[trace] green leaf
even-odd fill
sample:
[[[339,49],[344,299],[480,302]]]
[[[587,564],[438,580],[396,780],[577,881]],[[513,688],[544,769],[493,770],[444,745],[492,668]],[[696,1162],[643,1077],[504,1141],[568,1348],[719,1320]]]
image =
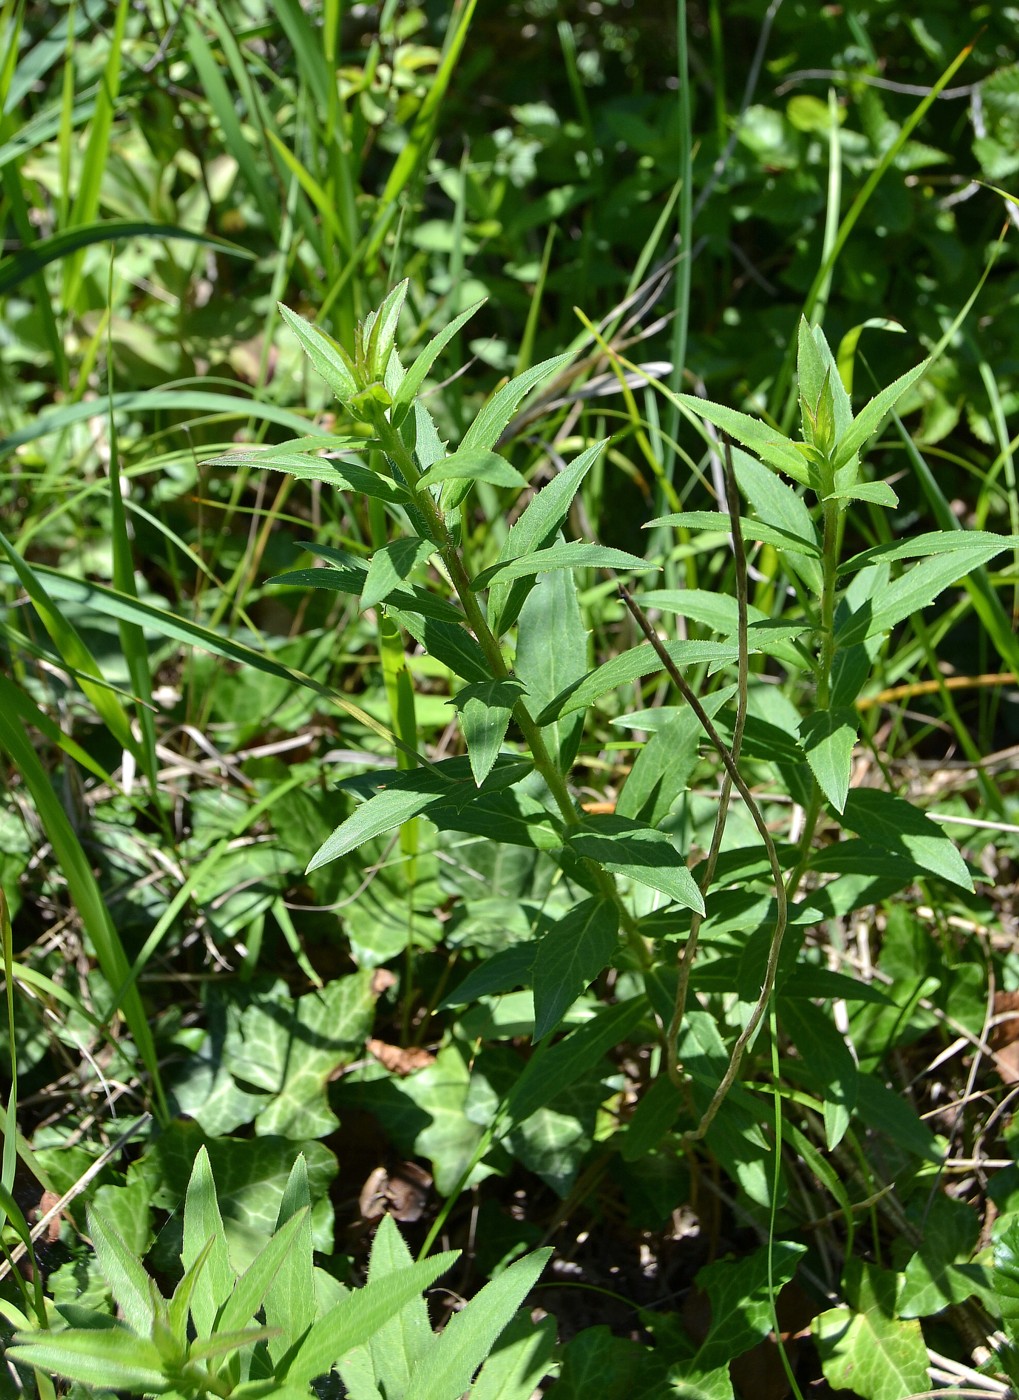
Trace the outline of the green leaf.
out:
[[[513,707],[524,692],[524,686],[515,679],[477,681],[462,688],[450,703],[458,710],[475,782],[479,788],[488,776],[497,758],[507,730]]]
[[[518,987],[531,985],[533,965],[538,943],[529,940],[500,950],[488,957],[442,999],[438,1010],[474,1003],[484,996],[508,992]]]
[[[808,509],[801,496],[786,483],[749,455],[738,450],[733,451],[734,468],[739,488],[761,520],[775,529],[800,540],[805,547],[807,558],[786,551],[786,561],[799,575],[816,596],[821,593],[820,542]]]
[[[842,825],[864,837],[870,843],[882,846],[892,854],[901,853],[922,869],[972,892],[973,884],[965,863],[952,841],[927,816],[904,799],[882,791],[868,788],[852,790],[842,816]]]
[[[1000,1309],[1003,1327],[1013,1346],[1019,1346],[1019,1222],[1014,1218],[995,1242],[993,1255],[994,1261],[993,1285]]]
[[[803,458],[796,445],[777,428],[773,428],[746,414],[687,394],[679,394],[674,397],[694,416],[702,418],[716,426],[771,467],[784,472],[794,480],[804,485],[809,484],[809,478]]]
[[[613,569],[630,572],[658,572],[658,566],[649,564],[638,556],[620,550],[586,542],[562,542],[526,555],[501,561],[484,570],[471,581],[472,592],[485,589],[497,578],[503,583],[557,569],[592,568]]]
[[[556,571],[539,576],[520,610],[514,672],[527,688],[529,710],[541,710],[564,688],[585,674],[588,668],[589,636],[580,609],[575,578],[569,571]],[[575,757],[582,736],[583,715],[579,713],[567,721],[546,726],[543,738],[561,772],[567,772]],[[555,638],[555,645],[549,645],[548,638]]]
[[[509,422],[518,405],[532,388],[564,369],[574,357],[572,352],[566,352],[532,366],[500,388],[485,402],[462,438],[460,451],[476,448],[492,449]]]
[[[838,575],[842,577],[874,563],[924,558],[978,548],[993,547],[995,553],[1008,549],[1014,549],[1019,543],[1019,536],[1005,536],[985,531],[959,530],[929,532],[871,547],[851,557],[838,566]]]
[[[367,572],[365,565],[347,565],[341,568],[314,568],[294,570],[273,577],[267,581],[275,585],[309,588],[320,588],[353,596],[360,597],[365,584]],[[412,585],[408,588],[396,588],[388,595],[387,608],[391,616],[402,618],[403,614],[419,615],[452,625],[459,629],[463,628],[463,614],[449,602],[417,585]]]
[[[757,1344],[773,1327],[774,1298],[778,1291],[794,1277],[800,1258],[806,1253],[806,1246],[784,1241],[775,1241],[771,1248],[771,1277],[769,1281],[768,1245],[743,1258],[722,1260],[701,1269],[697,1275],[697,1284],[707,1292],[711,1303],[711,1325],[707,1336],[694,1358],[693,1366],[697,1371],[706,1372],[722,1366]]]
[[[888,483],[883,481],[858,482],[852,486],[836,488],[824,494],[823,500],[859,500],[871,503],[884,508],[894,509],[898,504],[898,498]]]
[[[293,1345],[313,1322],[315,1313],[311,1231],[308,1207],[304,1207],[278,1230],[240,1277],[216,1324],[216,1335],[238,1331],[264,1307],[267,1327],[273,1335],[268,1342],[270,1356],[276,1361]],[[291,1260],[299,1267],[301,1287],[295,1290],[296,1273],[287,1267]]]
[[[555,1029],[578,996],[609,963],[618,945],[619,915],[616,905],[600,896],[581,902],[555,923],[539,942],[533,961],[535,1024],[533,1038],[536,1042]]]
[[[69,1329],[58,1333],[45,1333],[42,1341],[39,1333],[15,1333],[14,1346],[8,1347],[6,1355],[12,1361],[107,1391],[112,1389],[159,1394],[171,1391],[173,1386],[164,1373],[162,1359],[154,1343],[120,1326],[98,1330]]]
[[[350,1294],[320,1317],[289,1358],[285,1359],[280,1368],[280,1378],[293,1385],[306,1384],[328,1372],[348,1351],[365,1344],[387,1322],[398,1315],[410,1301],[432,1285],[459,1258],[459,1250],[424,1260],[374,1281]]]
[[[211,1242],[211,1249],[200,1270],[192,1292],[191,1312],[199,1336],[211,1335],[219,1311],[227,1302],[233,1290],[236,1276],[230,1262],[226,1238],[208,1152],[204,1145],[196,1153],[185,1199],[181,1261],[186,1273],[195,1268],[198,1260]]]
[[[483,481],[501,487],[526,487],[526,480],[504,457],[483,447],[459,451],[445,458],[428,469],[419,479],[418,489],[424,489],[436,483],[453,480]]]
[[[939,1192],[924,1211],[920,1223],[923,1235],[919,1248],[906,1265],[898,1302],[898,1315],[905,1318],[930,1316],[976,1295],[993,1306],[993,1292],[997,1291],[999,1303],[1003,1303],[998,1257],[1008,1230],[995,1242],[995,1272],[971,1262],[977,1247],[980,1221],[970,1204],[946,1196]],[[1011,1340],[1011,1329],[1005,1324]]]
[[[486,656],[480,645],[461,622],[454,624],[436,617],[431,607],[425,612],[418,597],[414,613],[397,606],[397,595],[393,594],[388,605],[389,615],[421,644],[427,654],[446,665],[457,677],[469,683],[489,680],[491,669]]]
[[[636,997],[602,1009],[587,1022],[553,1045],[546,1041],[532,1057],[506,1097],[498,1124],[502,1132],[523,1122],[555,1097],[568,1084],[581,1075],[613,1047],[623,1042],[649,1011],[644,997]]]
[[[385,1396],[411,1396],[408,1385],[413,1369],[432,1342],[432,1332],[427,1306],[421,1295],[415,1295],[399,1313],[375,1332],[368,1344],[374,1378]],[[384,1215],[371,1246],[368,1275],[369,1281],[380,1281],[412,1265],[413,1258],[391,1216]]]
[[[94,1209],[88,1212],[89,1227],[100,1268],[107,1281],[129,1327],[142,1336],[147,1336],[151,1330],[156,1310],[151,1280],[140,1260],[134,1256],[121,1235],[105,1218],[102,1212]]]
[[[780,1018],[822,1100],[827,1148],[831,1152],[842,1139],[848,1129],[857,1096],[858,1072],[855,1060],[843,1037],[836,1028],[829,1017],[809,1002],[801,999],[788,999],[783,995],[780,999]]]
[[[258,1135],[279,1135],[300,1140],[325,1136],[337,1127],[337,1120],[327,1103],[326,1090],[331,1075],[361,1052],[371,1029],[374,1011],[370,968],[334,981],[293,1000],[278,983],[269,996],[257,999],[243,1012],[240,1033],[228,1054],[228,1067],[235,1078],[272,1096],[254,1122]]]
[[[839,813],[843,813],[848,794],[853,756],[859,723],[858,711],[848,708],[817,710],[804,717],[799,728],[800,742],[818,784],[827,799]]]
[[[619,654],[563,689],[538,715],[537,723],[544,725],[576,710],[584,709],[604,694],[642,678],[663,671],[664,665],[657,652],[648,642]],[[711,641],[674,641],[663,644],[665,651],[678,668],[706,663],[720,665],[736,659],[737,649],[734,643]]]
[[[704,913],[704,905],[700,890],[686,866],[684,858],[664,832],[640,822],[616,815],[590,817],[579,827],[569,829],[566,835],[569,846],[579,854],[595,861],[606,869],[634,880],[659,892],[685,907]]]
[[[895,1315],[895,1277],[869,1264],[854,1266],[851,1262],[846,1271],[861,1275],[856,1312],[846,1306],[825,1312],[814,1318],[812,1329],[826,1379],[834,1388],[850,1390],[865,1400],[903,1400],[929,1389],[927,1350],[918,1320],[899,1320]]]
[[[373,379],[383,380],[394,346],[397,327],[409,285],[409,280],[405,279],[390,290],[378,308],[365,317],[363,328],[365,335],[365,347],[368,370]]]
[[[394,399],[394,406],[401,407],[412,404],[431,367],[441,352],[468,320],[472,318],[485,302],[481,300],[468,307],[451,321],[421,350],[405,373]]]
[[[991,535],[988,540],[968,541],[970,548],[957,547],[948,552],[923,559],[881,591],[878,597],[851,614],[837,627],[836,640],[839,647],[846,647],[892,628],[915,612],[927,606],[946,588],[964,578],[1011,544],[1007,537]]]
[[[552,1368],[556,1342],[556,1327],[554,1318],[546,1316],[535,1322],[525,1309],[503,1331],[470,1391],[471,1400],[530,1400]]]
[[[432,1344],[413,1372],[408,1393],[416,1400],[458,1400],[470,1387],[474,1375],[540,1276],[553,1250],[545,1247],[512,1264],[482,1288],[466,1306],[452,1316],[443,1331],[434,1338]]]
[[[280,303],[279,310],[283,318],[293,331],[306,355],[317,372],[340,402],[344,403],[353,398],[360,388],[350,357],[318,327],[314,326]]]
[[[838,470],[852,459],[877,431],[902,394],[926,372],[930,361],[924,361],[883,389],[862,409],[844,435],[840,436],[835,452],[834,465]]]
[[[605,442],[595,442],[557,474],[549,484],[537,492],[511,527],[500,551],[499,563],[526,556],[552,543],[566,519],[572,502],[583,481],[603,450]],[[514,583],[497,580],[488,595],[488,622],[494,633],[499,637],[514,623],[532,584],[528,578]]]
[[[430,541],[408,536],[379,547],[374,553],[368,568],[361,597],[361,609],[371,608],[384,601],[403,583],[435,552],[435,547]]]
[[[815,538],[804,539],[789,531],[764,522],[755,518],[741,517],[739,522],[743,538],[772,545],[781,550],[799,554],[804,554],[820,559],[821,551]],[[732,532],[729,514],[721,512],[692,511],[669,514],[649,522],[644,528],[666,525],[673,525],[695,531],[717,531],[727,536]]]

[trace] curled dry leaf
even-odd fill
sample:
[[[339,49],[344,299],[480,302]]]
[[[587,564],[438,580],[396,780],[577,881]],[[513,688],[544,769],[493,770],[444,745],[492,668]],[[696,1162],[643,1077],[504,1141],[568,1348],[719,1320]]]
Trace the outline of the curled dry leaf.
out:
[[[435,1062],[435,1057],[429,1052],[419,1047],[402,1048],[377,1039],[370,1039],[367,1043],[367,1049],[391,1073],[403,1077],[429,1066]]]
[[[391,1173],[381,1166],[374,1169],[366,1180],[359,1197],[359,1206],[362,1218],[367,1222],[379,1221],[387,1212],[400,1222],[413,1222],[419,1220],[424,1212],[433,1178],[427,1171],[413,1162],[406,1161],[399,1164]]]

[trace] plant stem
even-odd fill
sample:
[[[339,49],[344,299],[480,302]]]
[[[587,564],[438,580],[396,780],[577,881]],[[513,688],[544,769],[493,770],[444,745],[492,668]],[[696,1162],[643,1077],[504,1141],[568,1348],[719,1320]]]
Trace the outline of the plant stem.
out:
[[[429,491],[416,491],[421,474],[412,453],[379,405],[373,416],[372,424],[381,447],[406,483],[416,494],[416,502],[426,518],[430,537],[434,541],[464,611],[467,623],[485,654],[493,678],[504,679],[510,676],[498,639],[489,626],[454,538],[448,527],[440,507]],[[544,781],[566,826],[578,827],[582,820],[564,777],[550,754],[541,731],[523,700],[519,699],[513,707],[513,716],[529,749],[536,769]],[[586,861],[601,895],[615,904],[619,914],[620,925],[643,970],[650,969],[652,959],[644,938],[640,935],[637,922],[624,904],[612,875],[596,862]]]

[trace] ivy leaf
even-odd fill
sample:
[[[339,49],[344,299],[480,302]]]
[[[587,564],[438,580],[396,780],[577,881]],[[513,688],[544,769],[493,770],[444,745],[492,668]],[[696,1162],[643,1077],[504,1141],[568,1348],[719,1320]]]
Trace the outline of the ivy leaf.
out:
[[[462,688],[450,702],[458,711],[476,785],[480,788],[494,766],[507,730],[513,707],[524,693],[524,687],[520,681],[512,679],[477,681]]]
[[[867,843],[884,847],[891,855],[902,854],[920,868],[972,892],[973,883],[962,857],[954,844],[933,821],[903,798],[876,789],[862,788],[850,792],[842,817],[842,825],[866,839]]]
[[[611,901],[596,896],[578,904],[554,924],[539,942],[532,966],[535,1018],[533,1040],[537,1041],[556,1028],[579,995],[610,961],[618,943],[618,910]]]
[[[1019,1222],[1015,1217],[994,1243],[994,1268],[993,1283],[1001,1313],[1002,1323],[1013,1346],[1019,1346]]]
[[[707,1372],[726,1364],[758,1343],[773,1327],[773,1297],[794,1276],[800,1258],[806,1253],[806,1246],[784,1241],[775,1241],[771,1251],[771,1278],[769,1272],[768,1246],[762,1247],[749,1256],[735,1260],[722,1260],[701,1269],[697,1276],[697,1284],[706,1291],[711,1303],[711,1327],[695,1358],[692,1366],[699,1372]]]
[[[852,1262],[846,1267],[847,1281],[851,1273],[861,1275],[856,1312],[846,1306],[826,1311],[814,1319],[812,1328],[826,1380],[837,1389],[849,1390],[866,1400],[902,1400],[929,1389],[927,1351],[919,1321],[898,1319],[895,1314],[895,1277],[872,1265],[854,1266]]]
[[[855,709],[845,708],[814,711],[801,721],[799,729],[800,742],[818,784],[827,799],[839,813],[843,813],[848,794],[853,754],[857,737],[858,715]]]
[[[239,1039],[227,1059],[231,1073],[244,1084],[256,1087],[272,1097],[255,1120],[256,1133],[301,1139],[324,1137],[338,1125],[325,1097],[330,1075],[360,1052],[371,1030],[374,1012],[370,969],[365,969],[296,999],[275,994],[257,1000],[243,1012]]]

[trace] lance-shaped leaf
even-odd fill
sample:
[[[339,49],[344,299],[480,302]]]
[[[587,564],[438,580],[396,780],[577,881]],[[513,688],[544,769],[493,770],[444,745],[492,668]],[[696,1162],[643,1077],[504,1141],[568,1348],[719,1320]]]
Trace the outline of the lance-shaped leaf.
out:
[[[164,1373],[161,1355],[153,1342],[119,1326],[98,1330],[70,1329],[55,1333],[17,1333],[6,1354],[11,1361],[107,1391],[111,1389],[158,1394],[173,1390],[173,1383]]]
[[[542,938],[533,959],[533,976],[535,1020],[533,1039],[537,1041],[556,1028],[579,995],[609,963],[618,944],[619,912],[614,902],[596,896],[578,904],[554,924]]]
[[[485,303],[481,300],[464,310],[439,332],[419,353],[405,373],[394,399],[394,406],[401,408],[413,402],[431,367],[443,349],[462,327]]]
[[[537,718],[539,725],[545,725],[572,711],[585,708],[602,695],[633,681],[664,670],[664,664],[651,644],[645,643],[618,655],[568,686],[544,708]],[[737,659],[736,643],[709,641],[675,641],[664,643],[666,653],[678,667],[706,663],[719,665]]]
[[[346,402],[358,392],[359,387],[350,357],[318,327],[314,326],[280,303],[279,312],[295,334],[310,362],[340,402]]]
[[[410,281],[405,279],[391,290],[377,309],[366,316],[363,329],[368,372],[373,379],[382,379],[386,372],[394,347],[397,327]]]
[[[88,1212],[90,1232],[100,1267],[123,1314],[125,1320],[134,1331],[146,1336],[150,1332],[156,1312],[151,1280],[140,1260],[133,1253],[121,1235],[100,1211],[93,1209]]]
[[[992,548],[996,553],[1019,546],[1019,536],[1007,536],[984,531],[929,532],[871,547],[853,556],[840,565],[838,571],[839,578],[874,563],[923,558],[980,548]]]
[[[464,435],[460,450],[478,447],[492,449],[510,420],[517,407],[530,390],[565,368],[573,358],[573,352],[566,352],[529,368],[496,391],[484,404]]]
[[[435,1336],[425,1355],[414,1369],[406,1394],[417,1400],[456,1400],[470,1390],[474,1375],[539,1278],[552,1252],[551,1248],[543,1248],[512,1264],[493,1279],[463,1308],[452,1316],[441,1333]]]
[[[858,452],[879,429],[885,418],[905,391],[923,375],[928,367],[929,361],[924,361],[888,385],[866,404],[847,431],[840,438],[836,447],[834,462],[836,468],[842,467]]]
[[[458,711],[476,784],[480,787],[489,774],[497,758],[507,730],[513,707],[524,693],[524,687],[519,681],[511,679],[490,680],[470,684],[462,688],[450,702]]]
[[[459,622],[455,624],[437,617],[431,608],[426,611],[421,605],[421,597],[415,592],[416,605],[410,612],[397,605],[397,594],[392,595],[388,610],[391,617],[422,645],[428,655],[445,665],[460,679],[470,683],[487,680],[490,676],[490,668],[484,652],[472,634]]]
[[[570,506],[585,477],[595,463],[605,444],[598,441],[583,452],[554,477],[552,481],[535,494],[520,516],[511,527],[500,551],[499,562],[525,556],[545,547],[554,541],[569,512]],[[532,585],[531,578],[515,582],[497,581],[491,589],[488,600],[488,621],[493,631],[499,636],[513,624]]]
[[[484,570],[471,581],[472,592],[482,590],[497,578],[504,582],[536,575],[548,571],[583,567],[616,569],[631,572],[657,572],[658,568],[637,556],[621,550],[588,542],[561,542],[547,548],[519,557],[500,561]]]
[[[835,708],[810,713],[801,721],[799,731],[800,742],[818,784],[827,799],[839,813],[843,813],[848,793],[853,755],[858,729],[858,712],[851,708]]]
[[[806,461],[795,443],[779,431],[742,412],[686,394],[678,394],[676,398],[689,412],[710,422],[753,453],[769,466],[782,471],[801,484],[810,484]]]
[[[502,487],[526,487],[526,480],[503,456],[484,448],[467,448],[440,460],[423,473],[418,483],[419,490],[437,483],[452,480],[483,481]]]
[[[361,607],[366,610],[384,601],[402,584],[406,582],[418,566],[426,561],[435,551],[435,547],[430,541],[407,536],[379,547],[373,555],[367,572],[361,597]]]
[[[212,1332],[218,1313],[230,1297],[235,1281],[235,1274],[230,1262],[224,1226],[207,1148],[203,1145],[196,1154],[186,1193],[183,1222],[182,1260],[186,1273],[197,1268],[197,1277],[191,1294],[191,1314],[199,1335],[207,1335]],[[199,1261],[204,1255],[204,1262],[199,1266]],[[245,1316],[240,1323],[250,1320]]]
[[[842,818],[843,826],[863,837],[870,844],[882,847],[890,853],[905,856],[916,866],[971,891],[973,884],[965,863],[954,844],[931,819],[905,799],[876,789],[860,788],[850,792]]]
[[[969,541],[970,548],[958,547],[948,552],[923,559],[849,616],[837,627],[837,642],[840,647],[851,645],[888,630],[934,601],[944,589],[959,581],[1011,545],[1008,537],[982,534],[982,538]]]
[[[745,539],[773,545],[782,550],[800,554],[806,554],[819,559],[821,552],[812,528],[810,538],[801,538],[788,529],[783,529],[763,522],[755,518],[740,517],[741,533]],[[669,514],[650,521],[644,528],[668,525],[685,528],[695,532],[708,531],[717,531],[727,536],[731,533],[731,523],[729,515],[721,512],[690,511]]]
[[[669,899],[700,913],[704,912],[703,898],[681,855],[665,833],[645,824],[616,815],[589,818],[579,827],[568,831],[567,840],[575,852],[595,861],[609,871],[625,876],[666,895]]]

